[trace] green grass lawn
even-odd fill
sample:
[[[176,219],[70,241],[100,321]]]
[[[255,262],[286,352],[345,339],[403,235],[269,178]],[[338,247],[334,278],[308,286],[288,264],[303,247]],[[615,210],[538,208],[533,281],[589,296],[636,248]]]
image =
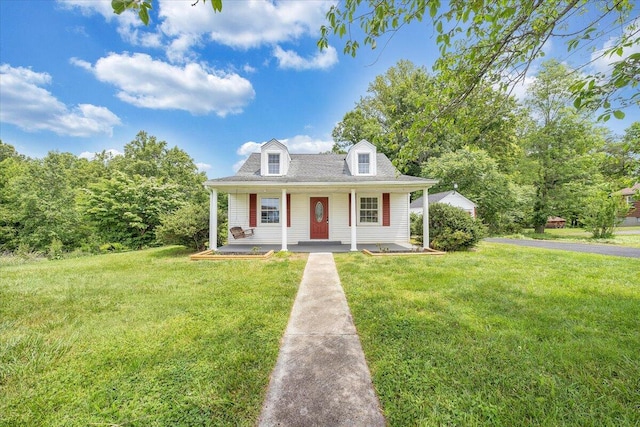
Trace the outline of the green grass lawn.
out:
[[[640,426],[640,260],[483,243],[477,252],[451,253],[444,256],[382,258],[353,254],[339,254],[335,256],[341,278],[385,414],[391,426],[472,425],[510,426],[521,425]]]
[[[573,241],[585,243],[609,244],[633,247],[640,247],[640,234],[624,234],[625,232],[636,231],[640,231],[640,227],[620,227],[615,229],[614,236],[606,239],[593,239],[588,231],[580,228],[546,229],[544,234],[534,233],[533,229],[525,229],[519,237],[547,240],[560,240]]]
[[[259,414],[271,371],[275,365],[281,337],[284,331],[305,263],[301,257],[286,257],[263,261],[192,262],[181,248],[163,248],[144,251],[56,261],[0,266],[0,426],[106,426],[253,425]]]

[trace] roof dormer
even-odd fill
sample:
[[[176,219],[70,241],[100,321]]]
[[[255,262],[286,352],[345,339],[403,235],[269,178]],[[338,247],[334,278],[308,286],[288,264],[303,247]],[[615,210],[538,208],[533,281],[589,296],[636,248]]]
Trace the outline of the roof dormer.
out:
[[[377,173],[377,166],[376,162],[377,152],[376,147],[372,144],[365,140],[362,140],[350,148],[346,158],[348,167],[352,175],[357,176],[375,176]]]
[[[287,147],[276,139],[273,139],[261,146],[261,176],[282,176],[287,174],[291,159]]]

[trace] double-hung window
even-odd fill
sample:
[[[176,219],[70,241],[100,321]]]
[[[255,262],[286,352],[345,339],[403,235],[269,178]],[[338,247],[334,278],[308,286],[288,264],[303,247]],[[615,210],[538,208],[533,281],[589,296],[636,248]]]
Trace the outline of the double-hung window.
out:
[[[358,156],[358,174],[369,174],[370,172],[370,154],[368,153],[359,153]]]
[[[279,223],[280,203],[280,198],[270,198],[262,197],[261,200],[261,224],[275,224]]]
[[[273,154],[269,153],[268,156],[268,174],[273,175],[279,175],[280,173],[280,154],[277,153]]]
[[[361,197],[360,202],[359,217],[360,223],[366,223],[377,224],[379,221],[379,212],[378,205],[379,207],[378,197]]]

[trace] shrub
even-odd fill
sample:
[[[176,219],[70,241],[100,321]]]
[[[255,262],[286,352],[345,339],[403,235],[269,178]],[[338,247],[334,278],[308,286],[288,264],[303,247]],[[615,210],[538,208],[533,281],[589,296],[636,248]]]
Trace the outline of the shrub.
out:
[[[440,203],[436,203],[429,206],[430,246],[435,249],[446,251],[451,251],[466,250],[475,246],[486,234],[486,228],[477,220],[473,218],[466,212],[462,209],[445,204]]]
[[[621,222],[621,218],[628,212],[629,208],[620,196],[612,195],[606,191],[601,191],[588,199],[588,203],[585,205],[583,214],[581,219],[586,229],[590,231],[593,238],[608,238],[613,236],[614,228]]]
[[[61,240],[56,237],[54,237],[49,245],[47,257],[52,260],[57,259],[62,259],[63,257],[63,248],[64,246]]]
[[[423,238],[423,216],[415,213],[410,213],[411,234],[415,239],[418,243],[422,244]]]
[[[156,234],[158,241],[164,244],[179,244],[195,250],[203,250],[208,239],[209,235],[209,215],[208,211],[204,206],[193,204],[188,204],[169,214],[162,215],[160,220],[161,225],[156,228]]]

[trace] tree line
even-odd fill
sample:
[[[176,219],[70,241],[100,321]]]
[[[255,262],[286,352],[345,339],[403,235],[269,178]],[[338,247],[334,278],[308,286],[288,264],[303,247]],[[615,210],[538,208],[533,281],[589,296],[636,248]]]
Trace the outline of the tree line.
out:
[[[13,146],[0,141],[0,252],[28,253],[39,252],[55,257],[65,252],[77,251],[91,253],[129,248],[136,249],[166,243],[178,243],[200,249],[208,239],[208,194],[203,185],[207,175],[198,171],[192,157],[177,147],[169,148],[166,142],[141,131],[124,148],[124,154],[115,156],[105,152],[99,153],[91,160],[78,157],[70,153],[51,152],[41,159],[31,159],[17,152]],[[221,229],[225,229],[226,199],[221,196],[219,217]]]
[[[597,236],[609,233],[611,221],[625,209],[611,193],[640,181],[640,122],[633,123],[622,136],[614,135],[595,120],[593,111],[575,108],[570,90],[574,78],[572,72],[556,61],[545,62],[522,103],[498,88],[486,85],[476,90],[458,106],[443,113],[441,106],[457,95],[459,83],[453,74],[433,74],[407,61],[401,61],[370,83],[367,93],[333,130],[336,153],[365,138],[390,158],[402,173],[440,179],[432,193],[455,188],[478,205],[477,215],[492,233],[514,232],[528,226],[543,232],[548,216],[562,216],[570,224],[587,226]],[[124,147],[123,156],[100,152],[91,160],[68,153],[51,152],[41,159],[31,159],[17,152],[13,146],[0,142],[0,252],[40,252],[55,257],[67,251],[94,252],[176,243],[202,250],[208,239],[209,195],[202,185],[206,178],[186,152],[142,131]],[[226,197],[219,194],[218,245],[226,239]]]
[[[333,130],[334,151],[340,151],[365,138],[391,159],[401,172],[440,180],[431,192],[452,190],[457,183],[458,191],[478,204],[478,214],[492,233],[513,232],[525,227],[532,227],[543,233],[548,216],[561,216],[574,226],[583,225],[600,235],[604,211],[609,224],[626,209],[611,194],[640,180],[640,122],[633,123],[621,137],[598,125],[594,110],[575,108],[571,87],[576,81],[575,73],[559,62],[552,60],[542,64],[539,74],[529,88],[524,103],[490,84],[478,88],[456,107],[443,112],[441,105],[448,105],[460,90],[455,74],[442,73],[435,75],[407,61],[401,61],[370,84],[367,93]]]

